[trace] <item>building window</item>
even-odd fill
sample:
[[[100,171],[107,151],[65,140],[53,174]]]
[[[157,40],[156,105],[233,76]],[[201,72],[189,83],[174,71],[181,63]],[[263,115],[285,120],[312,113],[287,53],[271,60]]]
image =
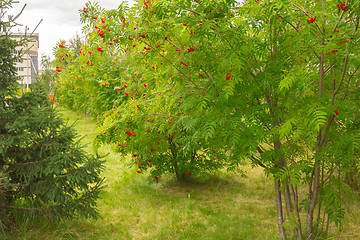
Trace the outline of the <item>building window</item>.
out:
[[[22,55],[22,49],[20,50],[12,50],[12,54],[17,55]]]
[[[24,67],[16,67],[17,71],[20,72],[24,71]]]

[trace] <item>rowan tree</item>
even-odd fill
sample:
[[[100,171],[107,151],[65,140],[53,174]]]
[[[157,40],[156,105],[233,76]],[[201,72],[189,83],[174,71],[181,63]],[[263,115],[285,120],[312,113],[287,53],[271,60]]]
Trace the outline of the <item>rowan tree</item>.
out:
[[[357,45],[359,20],[357,0],[340,3],[333,1],[308,3],[303,1],[247,1],[240,3],[236,1],[164,1],[139,1],[131,10],[121,6],[116,10],[106,12],[97,6],[89,4],[80,12],[90,34],[89,45],[93,47],[97,46],[107,54],[117,52],[114,60],[119,62],[122,75],[108,81],[120,84],[117,90],[120,94],[115,105],[106,111],[98,139],[104,142],[117,144],[119,150],[132,154],[138,173],[151,166],[155,174],[169,170],[174,158],[167,158],[164,154],[174,155],[171,148],[173,141],[181,159],[191,167],[201,165],[191,164],[191,154],[194,149],[203,154],[199,161],[207,166],[236,166],[245,161],[264,168],[265,173],[273,177],[274,181],[278,228],[282,240],[292,235],[296,238],[314,238],[327,231],[330,222],[338,225],[344,216],[343,192],[348,189],[345,183],[356,176],[359,141],[357,122],[358,110],[358,86],[359,50]],[[307,191],[300,191],[300,186],[308,185]],[[180,172],[188,173],[185,167]],[[307,217],[301,217],[302,210]],[[99,58],[100,65],[105,63]]]

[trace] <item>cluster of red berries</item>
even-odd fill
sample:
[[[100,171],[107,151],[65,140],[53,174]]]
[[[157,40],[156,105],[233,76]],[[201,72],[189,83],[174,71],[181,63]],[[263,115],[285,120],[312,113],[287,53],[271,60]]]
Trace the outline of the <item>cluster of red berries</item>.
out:
[[[314,22],[316,20],[316,16],[313,16],[315,17],[311,17],[310,19],[307,19],[307,21],[309,24]]]
[[[148,37],[147,36],[147,34],[144,34],[138,33],[139,35],[139,37],[144,38]]]
[[[103,38],[105,37],[105,31],[104,31],[100,29],[97,31],[97,32],[100,37]]]
[[[143,167],[147,166],[146,165],[145,163],[138,164],[138,162],[136,161],[134,161],[134,164],[137,164],[139,169],[135,172],[140,173],[141,173],[140,169]],[[154,165],[150,164],[151,160],[150,159],[146,160],[148,161],[150,165],[149,164],[149,168],[152,168],[153,166]],[[137,157],[139,156],[138,154],[134,154],[133,157]],[[154,178],[158,179],[157,177]]]
[[[337,4],[337,8],[342,9],[340,10],[345,11],[348,7],[349,6],[345,5],[345,3],[340,3],[342,4]]]
[[[149,4],[148,6],[149,0],[145,1],[147,2],[144,2],[144,8],[147,10],[149,6]]]
[[[126,131],[125,134],[129,135],[130,136],[135,136],[137,135],[133,132]]]
[[[191,52],[194,51],[196,51],[191,47],[187,49],[189,54]]]

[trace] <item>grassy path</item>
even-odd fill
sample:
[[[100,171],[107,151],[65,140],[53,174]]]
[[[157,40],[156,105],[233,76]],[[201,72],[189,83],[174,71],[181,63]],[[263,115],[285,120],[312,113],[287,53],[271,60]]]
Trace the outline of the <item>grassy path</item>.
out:
[[[239,178],[229,173],[221,173],[201,182],[184,185],[180,185],[172,178],[163,179],[160,183],[149,183],[144,175],[139,175],[133,170],[123,166],[129,160],[122,156],[112,153],[110,146],[104,146],[100,148],[100,154],[110,153],[106,158],[106,169],[104,173],[107,186],[98,203],[102,218],[97,220],[74,220],[65,223],[66,231],[61,231],[54,233],[53,238],[62,239],[278,239],[277,229],[275,223],[276,214],[273,199],[272,181],[263,176],[260,169],[256,170],[247,169],[255,178],[251,180]],[[83,143],[90,143],[96,134],[96,127],[95,122],[81,117],[73,112],[61,109],[61,113],[71,123],[78,119],[76,128],[83,139]],[[89,152],[93,151],[91,145],[85,149]]]
[[[126,157],[113,153],[110,146],[104,146],[99,149],[100,154],[109,154],[106,158],[106,169],[103,174],[107,186],[98,201],[98,205],[102,218],[97,220],[89,219],[81,219],[66,221],[59,225],[51,224],[45,229],[27,231],[23,232],[21,239],[111,239],[194,239],[198,240],[213,239],[219,240],[224,239],[278,239],[276,216],[272,179],[265,177],[261,169],[252,169],[248,167],[244,167],[250,177],[245,179],[233,174],[222,172],[205,180],[184,185],[180,185],[171,177],[165,178],[159,183],[152,183],[148,182],[145,175],[139,175],[134,170],[123,166],[129,161]],[[70,124],[77,120],[79,124],[75,126],[84,143],[91,143],[85,148],[89,153],[93,152],[91,142],[96,134],[96,123],[65,109],[59,109],[65,119],[68,119]],[[355,204],[344,223],[345,229],[336,239],[360,239],[360,217],[359,204]]]

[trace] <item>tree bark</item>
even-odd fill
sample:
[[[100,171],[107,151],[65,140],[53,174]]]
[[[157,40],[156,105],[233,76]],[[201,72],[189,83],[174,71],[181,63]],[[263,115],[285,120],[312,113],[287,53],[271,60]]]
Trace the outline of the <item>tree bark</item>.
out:
[[[284,195],[286,206],[288,216],[289,220],[291,219],[291,215],[294,210],[293,202],[292,201],[291,196],[290,185],[291,184],[287,183],[286,184],[284,187]],[[297,238],[298,240],[298,228],[294,226],[292,229],[293,230],[293,234],[296,240]]]
[[[320,172],[320,168],[318,163],[316,159],[315,162],[314,167],[313,186],[313,191],[308,193],[311,194],[311,195],[309,199],[309,206],[307,214],[306,223],[306,229],[308,237],[311,237],[313,234],[313,227],[314,211],[316,207],[317,203],[318,196],[319,192]]]
[[[284,221],[283,216],[282,201],[281,196],[280,185],[280,181],[275,177],[274,176],[275,191],[275,195],[277,214],[277,222],[279,230],[279,233],[282,240],[286,240],[287,239],[285,230],[283,226]]]
[[[168,138],[169,144],[170,144],[170,148],[172,156],[172,160],[175,173],[176,177],[179,182],[182,182],[183,180],[182,174],[179,173],[179,171],[177,161],[177,148],[175,144],[173,143],[171,138]]]
[[[297,219],[298,217],[297,224],[297,232],[298,232],[297,236],[299,240],[302,240],[302,228],[300,216],[299,210],[297,188],[297,186],[293,187],[294,186],[291,186],[292,194],[293,192],[294,204],[294,208],[296,215]]]
[[[288,217],[290,220],[291,213],[293,210],[293,208],[291,200],[290,192],[289,188],[289,184],[286,184],[284,187],[284,195],[286,206]]]

